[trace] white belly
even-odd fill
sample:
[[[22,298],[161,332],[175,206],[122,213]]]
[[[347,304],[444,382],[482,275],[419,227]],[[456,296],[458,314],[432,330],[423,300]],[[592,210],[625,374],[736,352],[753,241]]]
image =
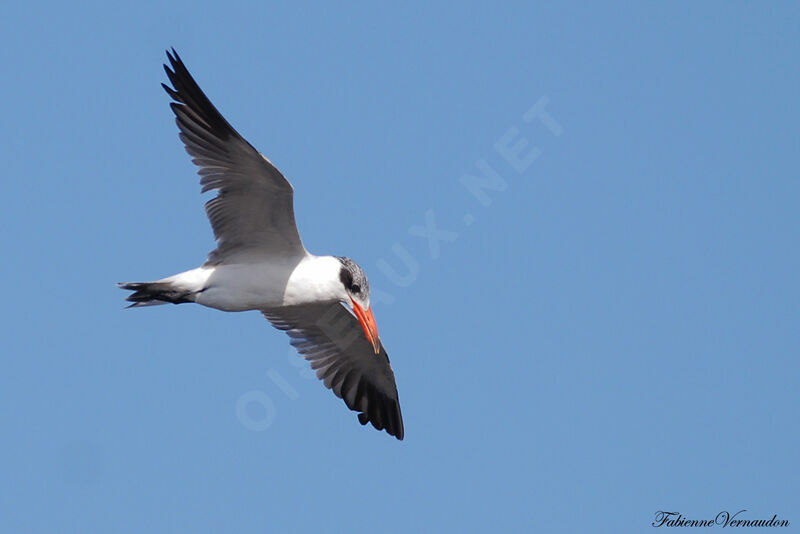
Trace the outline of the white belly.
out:
[[[201,305],[226,311],[257,310],[299,304],[336,301],[343,297],[343,287],[338,279],[340,264],[335,258],[328,256],[313,256],[309,255],[297,264],[273,263],[235,264],[203,267],[173,276],[168,279],[176,285],[196,292],[195,301]]]

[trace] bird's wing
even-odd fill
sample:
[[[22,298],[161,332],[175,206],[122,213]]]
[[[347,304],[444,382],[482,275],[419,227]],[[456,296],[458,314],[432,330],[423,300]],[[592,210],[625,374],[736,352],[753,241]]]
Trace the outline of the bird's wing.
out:
[[[291,344],[309,361],[317,376],[337,396],[343,399],[349,409],[358,412],[358,419],[363,424],[370,422],[377,430],[384,430],[402,441],[404,430],[398,395],[393,372],[386,352],[382,345],[379,354],[375,354],[372,346],[366,338],[356,318],[340,303],[319,304],[291,306],[262,310],[263,314],[276,328],[286,331],[291,339]]]
[[[238,133],[218,111],[201,90],[174,49],[167,54],[171,67],[163,65],[173,87],[161,84],[174,101],[169,105],[175,114],[181,138],[194,163],[199,166],[202,191],[218,190],[217,196],[206,203],[206,211],[217,241],[217,249],[210,253],[209,261],[214,263],[258,261],[265,256],[300,257],[307,254],[297,231],[293,208],[293,188],[277,168]]]

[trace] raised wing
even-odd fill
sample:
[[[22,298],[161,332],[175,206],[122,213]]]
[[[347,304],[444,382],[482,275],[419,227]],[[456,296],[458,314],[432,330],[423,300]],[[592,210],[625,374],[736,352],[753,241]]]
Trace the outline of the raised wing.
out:
[[[310,362],[318,377],[337,396],[343,399],[349,409],[358,412],[358,418],[362,425],[370,422],[377,430],[385,430],[402,441],[404,434],[404,428],[394,376],[387,354],[382,346],[379,354],[375,354],[372,346],[367,340],[356,318],[340,303],[280,307],[262,311],[264,315],[276,328],[286,331],[291,339],[291,344]]]
[[[186,68],[173,48],[167,55],[172,69],[165,65],[165,70],[173,87],[161,84],[174,101],[170,106],[175,114],[181,138],[194,163],[200,167],[198,173],[201,177],[202,191],[217,190],[218,195],[206,203],[206,211],[217,241],[217,249],[210,253],[208,262],[217,263],[260,261],[264,256],[299,257],[307,254],[297,231],[293,209],[293,190],[291,185],[274,165],[243,138],[223,117],[204,94]]]

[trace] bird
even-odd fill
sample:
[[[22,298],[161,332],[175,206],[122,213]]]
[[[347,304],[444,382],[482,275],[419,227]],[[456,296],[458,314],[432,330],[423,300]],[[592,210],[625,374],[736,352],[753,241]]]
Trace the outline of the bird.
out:
[[[216,247],[199,267],[151,282],[120,282],[118,287],[132,292],[126,298],[134,308],[163,304],[193,303],[228,312],[258,310],[276,328],[285,332],[296,349],[310,364],[319,379],[356,414],[359,421],[400,440],[404,439],[404,427],[393,369],[379,335],[370,304],[370,288],[365,272],[349,257],[311,254],[303,244],[296,225],[293,204],[293,186],[275,166],[232,127],[203,92],[176,51],[172,48],[166,52],[169,64],[164,67],[171,86],[161,84],[171,99],[170,106],[178,126],[179,137],[199,171],[201,192],[215,191],[217,195],[204,205],[216,240]]]

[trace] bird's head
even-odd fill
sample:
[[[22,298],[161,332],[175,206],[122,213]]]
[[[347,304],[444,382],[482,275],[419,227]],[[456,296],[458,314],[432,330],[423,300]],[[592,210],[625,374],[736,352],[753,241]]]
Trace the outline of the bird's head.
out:
[[[363,271],[352,259],[345,257],[337,257],[341,264],[339,278],[343,286],[346,297],[345,302],[351,306],[363,329],[367,340],[371,343],[376,354],[380,353],[380,342],[377,327],[370,306],[370,291],[368,281]]]

